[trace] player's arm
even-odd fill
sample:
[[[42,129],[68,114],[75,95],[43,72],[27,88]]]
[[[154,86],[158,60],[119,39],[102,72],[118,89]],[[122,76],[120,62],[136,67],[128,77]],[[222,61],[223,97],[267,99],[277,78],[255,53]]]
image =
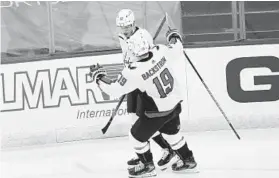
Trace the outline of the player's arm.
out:
[[[126,37],[124,35],[120,34],[118,36],[120,45],[122,52],[123,57],[123,61],[126,59],[127,55],[127,50],[128,52],[126,41]]]
[[[151,47],[154,45],[153,37],[152,36],[146,29],[142,29],[143,35],[146,40],[147,40]]]
[[[134,81],[139,81],[134,79],[136,78],[131,78],[131,74],[129,73],[132,71],[126,68],[125,68],[119,76],[118,74],[118,77],[116,81],[113,81],[109,79],[106,77],[106,73],[102,66],[101,66],[97,64],[90,67],[90,75],[95,83],[97,84],[100,89],[108,94],[113,98],[117,98],[134,90],[137,89],[138,84],[134,83]]]
[[[98,84],[99,88],[110,95],[113,98],[117,98],[123,95],[131,92],[137,88],[134,81],[138,81],[133,79],[132,79],[125,75],[125,71],[123,71],[118,77],[116,81],[108,83],[101,80]],[[124,70],[126,70],[125,68]]]

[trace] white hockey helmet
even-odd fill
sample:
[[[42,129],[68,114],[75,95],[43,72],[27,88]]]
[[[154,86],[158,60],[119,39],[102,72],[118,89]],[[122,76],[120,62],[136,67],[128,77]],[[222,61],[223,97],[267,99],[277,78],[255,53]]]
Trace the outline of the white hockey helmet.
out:
[[[119,11],[116,19],[116,25],[119,27],[123,27],[131,25],[133,25],[135,21],[135,17],[133,11],[129,9],[123,9]]]
[[[127,37],[131,36],[133,34],[135,23],[135,17],[133,11],[129,9],[123,9],[119,11],[116,18],[116,26],[120,28],[122,33]]]
[[[137,37],[132,36],[132,38],[131,38],[127,41],[128,43],[128,49],[132,55],[138,58],[141,58],[139,57],[143,56],[148,53],[150,49],[150,45],[147,39],[144,38],[142,34],[140,35],[135,36]]]

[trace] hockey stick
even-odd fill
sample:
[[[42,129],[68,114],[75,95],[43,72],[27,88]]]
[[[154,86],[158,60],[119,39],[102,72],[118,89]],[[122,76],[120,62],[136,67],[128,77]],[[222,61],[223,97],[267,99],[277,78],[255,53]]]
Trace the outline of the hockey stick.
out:
[[[227,116],[216,99],[215,98],[214,96],[207,85],[206,84],[201,76],[192,62],[188,56],[185,52],[183,49],[183,51],[184,55],[192,67],[199,78],[203,85],[204,86],[211,97],[222,114],[231,128],[238,139],[240,140],[240,136],[239,135],[234,128]],[[171,29],[170,25],[169,27],[168,19],[168,15],[166,12],[166,24],[167,24],[169,29]]]
[[[108,122],[105,126],[106,127],[102,128],[102,133],[104,134],[106,133],[114,118],[118,110],[124,99],[126,95],[125,95],[121,96],[121,97],[113,113]],[[165,15],[161,22],[153,38],[153,40],[155,40],[159,34],[163,26],[166,21],[166,17]]]
[[[155,40],[159,34],[163,26],[166,21],[166,17],[167,18],[165,15],[161,22],[155,34],[154,35],[153,40]]]
[[[106,124],[104,128],[102,128],[102,133],[105,134],[111,124],[111,123],[117,112],[124,99],[126,95],[125,95],[121,96],[121,97],[113,113],[112,114],[112,115],[109,120],[107,124]]]

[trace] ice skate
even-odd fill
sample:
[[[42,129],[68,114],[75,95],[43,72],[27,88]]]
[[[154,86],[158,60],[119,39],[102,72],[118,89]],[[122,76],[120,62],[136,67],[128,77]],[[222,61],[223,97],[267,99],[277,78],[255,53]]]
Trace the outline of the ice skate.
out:
[[[179,158],[174,151],[167,148],[165,149],[163,149],[163,155],[161,159],[159,160],[157,164],[158,166],[162,171],[165,170],[173,164],[177,162],[179,159]]]
[[[130,178],[138,178],[153,177],[157,175],[154,164],[153,162],[147,163],[144,164],[140,162],[139,164],[133,167],[128,169],[129,175]]]
[[[195,173],[199,172],[197,168],[197,164],[193,156],[190,156],[190,157],[184,160],[180,159],[174,164],[173,163],[172,168],[173,172],[178,173]]]
[[[128,161],[127,160],[128,168],[131,168],[141,163],[140,159],[137,157],[135,157],[133,158]]]

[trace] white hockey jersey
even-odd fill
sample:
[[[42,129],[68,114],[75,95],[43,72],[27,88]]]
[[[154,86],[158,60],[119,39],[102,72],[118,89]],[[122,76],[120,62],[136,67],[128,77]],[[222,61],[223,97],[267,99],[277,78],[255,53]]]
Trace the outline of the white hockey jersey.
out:
[[[122,49],[123,59],[124,60],[123,62],[125,67],[128,67],[131,63],[135,61],[134,59],[135,59],[133,55],[128,52],[128,47],[127,40],[130,38],[134,38],[141,34],[142,35],[143,35],[145,39],[149,42],[150,46],[153,46],[154,42],[153,43],[153,39],[150,33],[146,30],[142,28],[136,27],[134,34],[131,37],[127,38],[123,35],[121,34],[118,35],[120,43],[121,49]]]
[[[135,69],[124,68],[121,74],[118,78],[117,82],[108,85],[100,81],[100,87],[106,92],[112,96],[116,98],[128,93],[138,88],[143,92],[145,91],[148,95],[152,97],[158,107],[159,111],[166,111],[170,110],[174,108],[176,104],[185,99],[186,88],[185,87],[186,80],[185,79],[185,57],[183,53],[183,46],[181,42],[177,40],[177,43],[169,45],[170,46],[160,45],[154,46],[151,51],[153,55],[144,61],[140,61],[135,63],[136,65]]]

